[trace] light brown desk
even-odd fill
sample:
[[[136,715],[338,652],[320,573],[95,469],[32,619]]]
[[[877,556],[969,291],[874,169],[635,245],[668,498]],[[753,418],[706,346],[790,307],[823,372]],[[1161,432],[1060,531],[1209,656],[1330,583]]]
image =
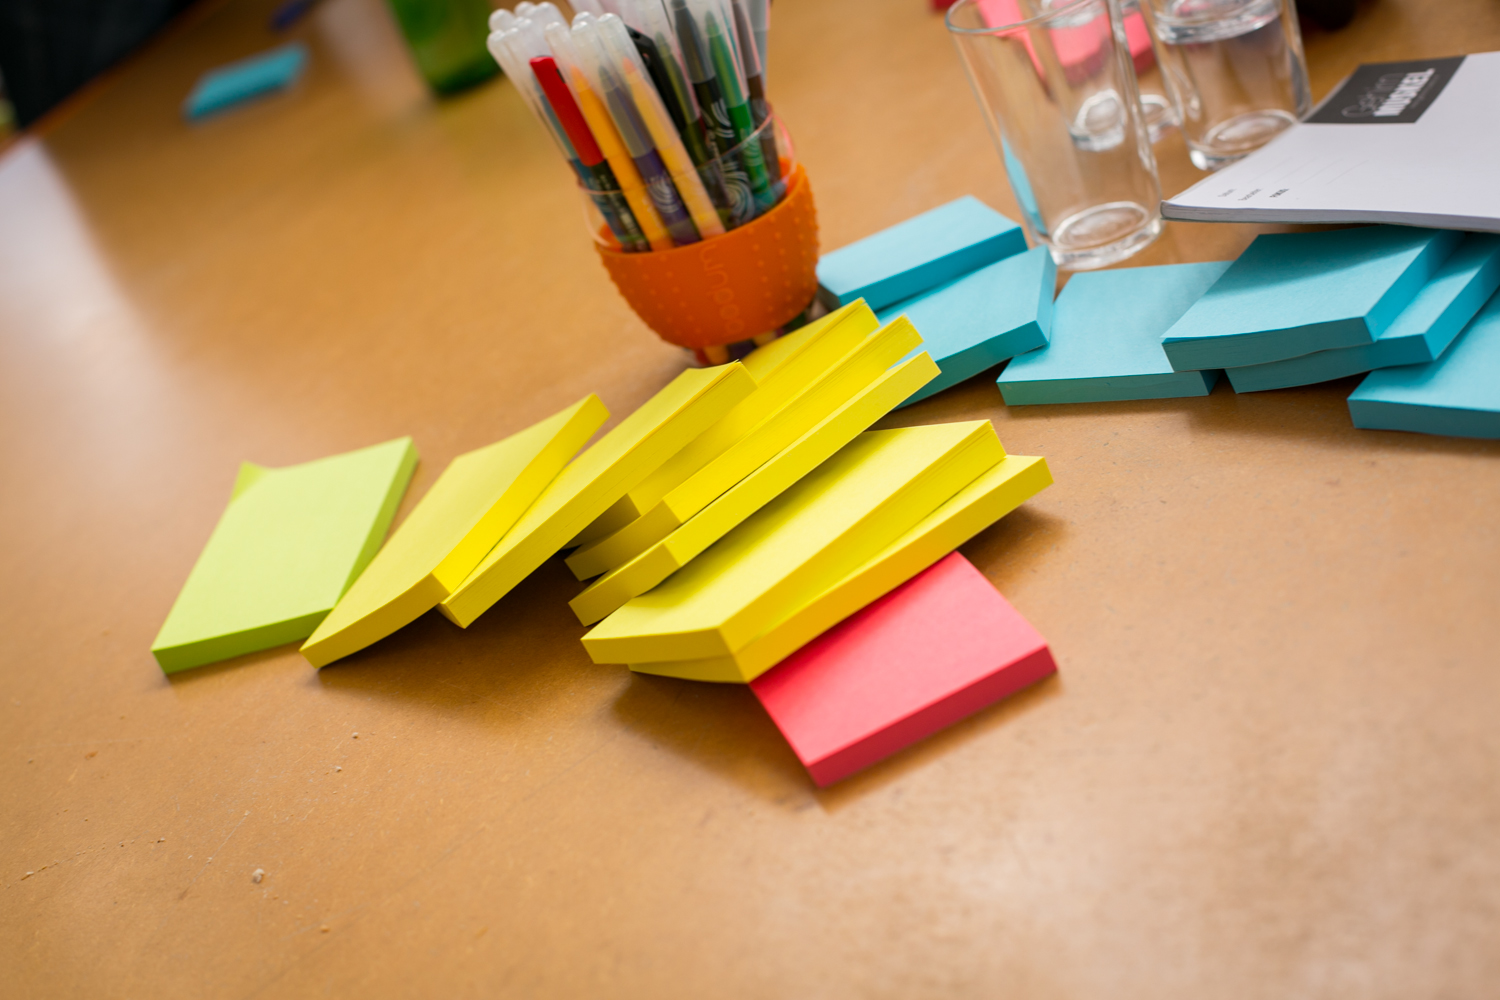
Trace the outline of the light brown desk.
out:
[[[226,500],[239,460],[285,465],[411,433],[424,457],[403,512],[449,460],[597,390],[618,416],[646,398],[686,362],[629,314],[592,256],[566,170],[507,82],[437,106],[422,93],[377,0],[327,0],[299,30],[313,57],[297,90],[194,127],[177,106],[200,71],[267,46],[268,0],[214,6],[0,160],[0,990],[5,997],[834,997],[1181,998],[1486,998],[1500,991],[1500,445],[1352,429],[1343,401],[1353,382],[1266,394],[1008,411],[984,377],[897,415],[902,423],[989,416],[1012,452],[1047,455],[1057,484],[963,549],[1052,642],[1061,676],[827,792],[817,792],[749,693],[591,666],[565,602],[578,586],[555,561],[464,633],[435,616],[318,675],[289,647],[164,680],[147,648]],[[770,87],[811,174],[828,248],[970,191],[1014,216],[1016,210],[942,24],[922,0],[781,0],[775,11]],[[1378,0],[1346,32],[1307,38],[1316,95],[1359,62],[1500,48],[1500,5]],[[1136,264],[1229,257],[1257,230],[1174,224]],[[1196,177],[1174,139],[1159,148],[1170,190]]]

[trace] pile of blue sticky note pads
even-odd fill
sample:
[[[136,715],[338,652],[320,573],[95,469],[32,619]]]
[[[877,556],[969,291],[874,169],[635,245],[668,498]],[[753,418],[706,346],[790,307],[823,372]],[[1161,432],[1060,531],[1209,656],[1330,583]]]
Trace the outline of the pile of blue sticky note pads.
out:
[[[1490,437],[1500,406],[1500,367],[1485,362],[1494,306],[1487,306],[1500,284],[1500,235],[1390,226],[1371,226],[1344,230],[1261,235],[1162,336],[1162,348],[1175,371],[1222,369],[1235,391],[1245,392],[1304,385],[1377,370],[1349,400],[1356,426]],[[1484,385],[1495,386],[1486,399]]]
[[[905,402],[916,402],[1013,357],[1046,345],[1051,327],[1056,268],[1046,248],[1027,249],[1021,226],[970,196],[961,198],[823,256],[818,266],[821,299],[831,308],[864,298],[883,323],[905,313],[925,340],[919,350],[930,353],[941,374]]]
[[[1027,251],[1020,227],[970,196],[940,207],[824,256],[819,265],[820,296],[832,307],[864,297],[883,322],[905,313],[922,335],[942,374],[906,402],[914,402],[1008,360],[997,384],[1007,405],[1108,402],[1208,395],[1222,374],[1237,393],[1286,388],[1373,372],[1348,401],[1356,426],[1500,438],[1500,235],[1380,225],[1340,230],[1261,235],[1234,261],[1114,269],[1073,275],[1054,304],[1055,268],[1045,247]]]

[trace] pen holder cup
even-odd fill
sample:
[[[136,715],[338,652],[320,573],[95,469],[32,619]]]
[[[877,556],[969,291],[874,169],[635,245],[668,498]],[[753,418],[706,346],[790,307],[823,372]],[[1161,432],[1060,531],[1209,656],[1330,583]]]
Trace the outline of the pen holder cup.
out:
[[[661,339],[712,358],[717,348],[749,340],[761,342],[802,314],[813,302],[817,288],[817,219],[810,184],[777,120],[771,115],[756,134],[699,170],[720,219],[727,231],[685,245],[665,246],[658,230],[657,249],[627,253],[617,236],[600,211],[601,192],[584,190],[586,210],[601,262],[627,303]],[[759,164],[775,163],[751,188],[743,164],[743,151],[753,143],[762,154]],[[632,200],[625,191],[618,194],[639,206],[643,190]],[[692,180],[673,175],[679,189]]]

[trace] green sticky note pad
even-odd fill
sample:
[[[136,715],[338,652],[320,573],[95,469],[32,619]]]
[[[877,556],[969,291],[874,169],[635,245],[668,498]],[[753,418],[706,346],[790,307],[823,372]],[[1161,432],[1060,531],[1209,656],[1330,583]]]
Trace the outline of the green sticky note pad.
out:
[[[418,457],[410,437],[286,468],[270,469],[244,463],[229,503],[151,647],[164,672],[171,673],[308,638],[377,552],[414,471]]]

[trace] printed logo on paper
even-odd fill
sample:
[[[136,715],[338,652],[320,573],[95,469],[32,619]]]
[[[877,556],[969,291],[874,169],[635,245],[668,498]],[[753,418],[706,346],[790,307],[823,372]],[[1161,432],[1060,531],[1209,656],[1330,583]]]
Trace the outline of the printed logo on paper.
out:
[[[1436,59],[1361,65],[1332,96],[1325,100],[1306,122],[1322,124],[1408,124],[1416,122],[1432,104],[1455,74],[1464,56]]]

